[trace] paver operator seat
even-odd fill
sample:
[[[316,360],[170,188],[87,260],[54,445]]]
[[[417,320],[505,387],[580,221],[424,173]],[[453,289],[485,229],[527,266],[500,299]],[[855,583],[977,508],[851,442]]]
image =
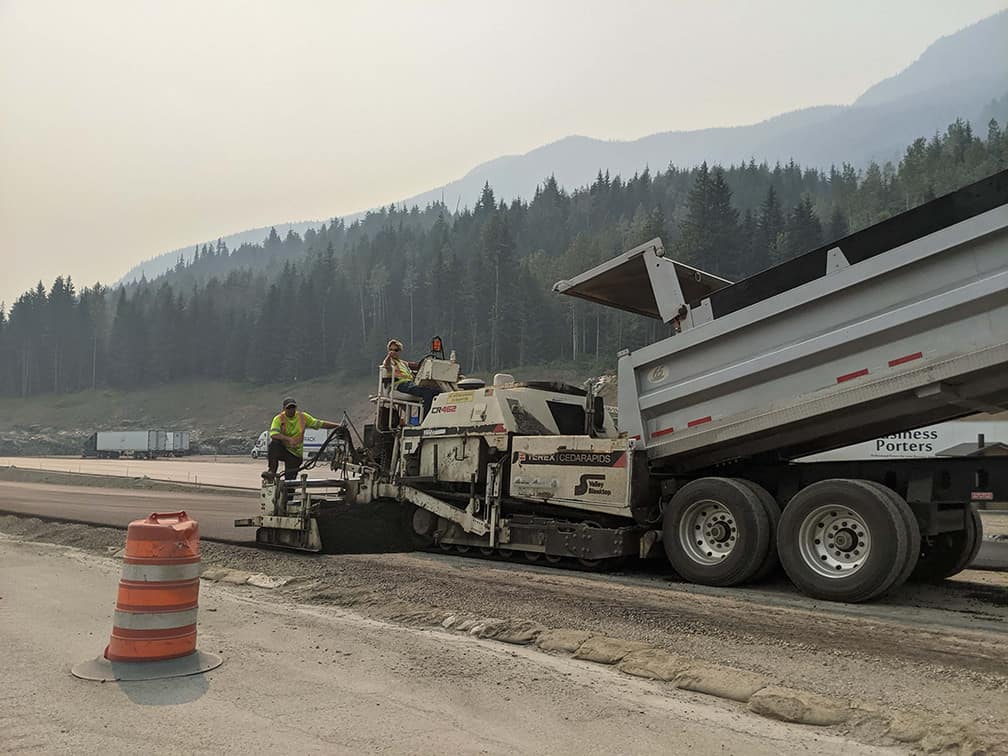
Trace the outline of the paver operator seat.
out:
[[[375,427],[382,432],[388,432],[401,425],[419,425],[423,420],[423,400],[419,397],[397,391],[393,388],[393,371],[379,364],[377,393],[373,399],[376,405],[376,414]],[[460,370],[453,353],[451,359],[445,359],[441,338],[436,336],[432,342],[432,351],[421,359],[414,373],[417,385],[438,387],[443,393],[458,390]]]

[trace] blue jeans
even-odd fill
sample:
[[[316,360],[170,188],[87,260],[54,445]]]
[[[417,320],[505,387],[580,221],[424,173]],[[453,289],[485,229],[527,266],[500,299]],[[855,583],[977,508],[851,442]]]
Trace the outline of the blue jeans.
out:
[[[395,385],[394,390],[421,398],[423,402],[425,417],[430,411],[433,399],[437,395],[443,392],[439,389],[434,387],[420,386],[411,381],[407,381]]]

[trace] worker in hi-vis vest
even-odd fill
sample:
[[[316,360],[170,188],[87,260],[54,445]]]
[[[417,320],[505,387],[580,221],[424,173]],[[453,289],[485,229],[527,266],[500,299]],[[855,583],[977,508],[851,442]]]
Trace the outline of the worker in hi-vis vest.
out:
[[[415,376],[409,364],[401,358],[402,343],[395,339],[390,339],[387,345],[387,354],[382,364],[384,368],[392,371],[392,388],[397,391],[419,397],[423,400],[424,415],[430,412],[433,398],[441,392],[440,388],[417,385],[414,380]]]
[[[283,460],[285,467],[284,476],[288,481],[295,478],[303,460],[303,451],[304,433],[306,428],[319,429],[332,429],[340,427],[339,423],[317,419],[305,412],[298,411],[296,399],[290,397],[285,397],[282,404],[283,411],[274,417],[269,432],[270,439],[267,451],[268,471],[263,473],[263,478],[270,479],[275,477],[279,463]]]

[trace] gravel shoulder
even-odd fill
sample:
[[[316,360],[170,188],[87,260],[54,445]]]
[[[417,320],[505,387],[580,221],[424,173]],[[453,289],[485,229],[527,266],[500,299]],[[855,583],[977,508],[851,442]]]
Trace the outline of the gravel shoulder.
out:
[[[774,683],[942,718],[953,716],[992,734],[1008,732],[1008,590],[1002,573],[966,572],[939,587],[907,589],[891,602],[854,606],[809,602],[782,584],[766,588],[721,591],[678,583],[664,575],[598,575],[426,553],[360,554],[320,556],[273,552],[204,541],[204,564],[295,579],[268,594],[274,605],[337,607],[380,619],[434,610],[537,623],[548,628],[566,628],[636,641],[708,663],[727,665],[763,676]],[[27,541],[34,539],[72,544],[102,555],[122,546],[122,531],[0,516],[0,530]]]
[[[378,622],[345,609],[274,601],[274,594],[251,588],[204,583],[201,587],[200,647],[223,656],[225,664],[207,675],[164,681],[100,684],[71,677],[69,666],[99,654],[108,637],[119,563],[84,551],[0,538],[0,635],[6,651],[1,744],[5,751],[131,754],[141,749],[165,753],[283,752],[288,753],[543,753],[684,752],[700,754],[859,753],[901,753],[906,749],[872,747],[850,740],[834,729],[810,728],[757,717],[739,705],[616,673],[611,669],[566,657],[466,637]]]

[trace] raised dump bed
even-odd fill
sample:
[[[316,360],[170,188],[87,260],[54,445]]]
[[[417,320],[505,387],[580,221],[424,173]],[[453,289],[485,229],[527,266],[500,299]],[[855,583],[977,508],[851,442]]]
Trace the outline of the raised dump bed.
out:
[[[621,427],[646,448],[653,468],[683,474],[730,460],[765,455],[789,459],[970,414],[1008,407],[1008,171],[987,179],[732,285],[666,258],[660,240],[654,240],[555,287],[560,292],[661,319],[679,332],[652,345],[621,353],[619,361],[619,414]]]

